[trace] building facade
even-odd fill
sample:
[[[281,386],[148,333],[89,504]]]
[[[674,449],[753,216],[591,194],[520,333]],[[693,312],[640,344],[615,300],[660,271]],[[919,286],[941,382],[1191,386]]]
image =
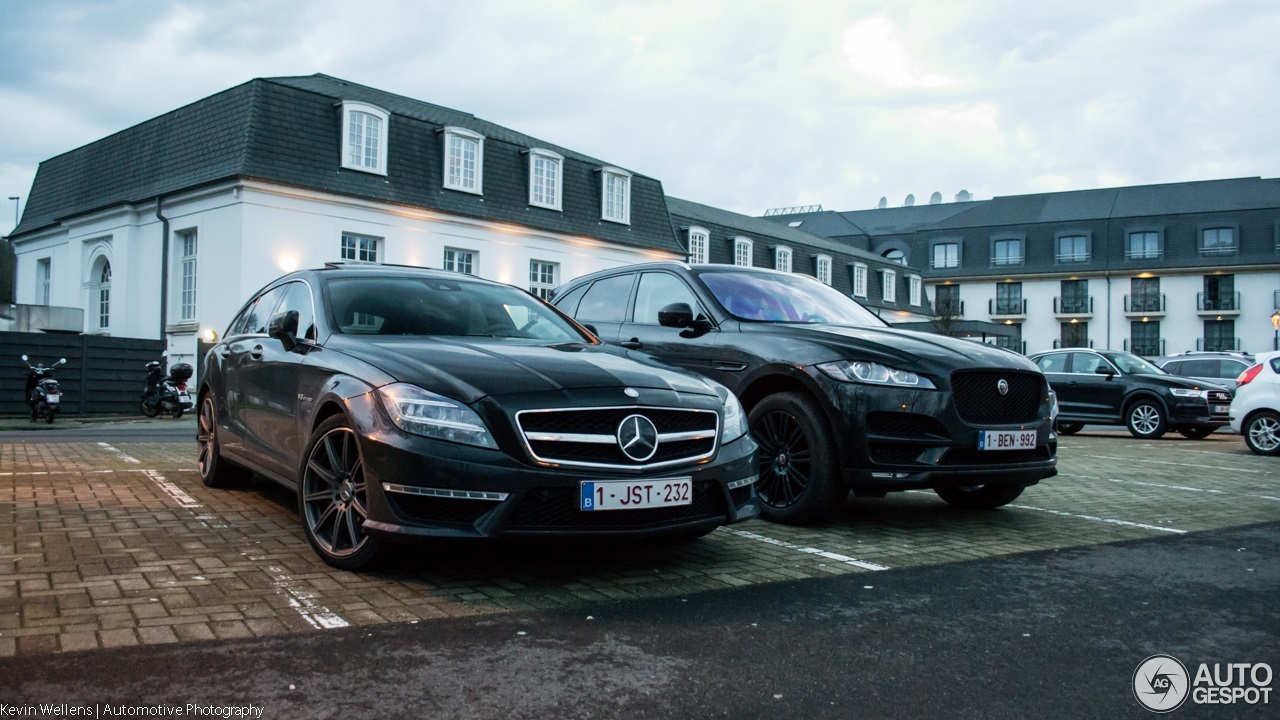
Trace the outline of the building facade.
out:
[[[1128,351],[1148,357],[1198,350],[1271,351],[1275,343],[1271,317],[1280,307],[1280,181],[1260,178],[1237,179],[1015,196],[928,206],[786,216],[768,220],[793,222],[835,241],[902,258],[920,268],[936,309],[953,309],[963,319],[1001,323],[1016,331],[1009,346],[1027,353],[1059,347],[1081,346]]]
[[[279,275],[328,262],[383,262],[449,269],[518,285],[545,296],[562,281],[599,269],[657,259],[683,259],[685,252],[673,235],[659,181],[452,110],[321,75],[254,80],[41,163],[21,222],[11,236],[17,259],[16,300],[22,304],[83,307],[85,332],[167,340],[174,361],[192,361],[199,336],[219,335],[250,294]]]

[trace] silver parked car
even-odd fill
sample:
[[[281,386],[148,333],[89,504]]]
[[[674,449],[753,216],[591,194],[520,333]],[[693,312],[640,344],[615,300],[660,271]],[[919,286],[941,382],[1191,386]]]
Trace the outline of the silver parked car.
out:
[[[1254,364],[1254,358],[1248,354],[1236,352],[1187,352],[1159,358],[1155,361],[1156,365],[1170,374],[1189,378],[1222,386],[1234,391],[1237,386],[1237,378],[1246,370]]]

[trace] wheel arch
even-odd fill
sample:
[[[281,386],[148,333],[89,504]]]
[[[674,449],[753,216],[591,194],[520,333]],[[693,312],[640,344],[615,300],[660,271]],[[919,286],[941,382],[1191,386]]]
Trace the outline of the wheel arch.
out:
[[[1156,393],[1146,389],[1141,389],[1133,392],[1125,398],[1122,404],[1120,417],[1122,422],[1127,422],[1127,417],[1133,405],[1141,400],[1154,400],[1164,414],[1167,423],[1170,418],[1170,412],[1167,403]]]

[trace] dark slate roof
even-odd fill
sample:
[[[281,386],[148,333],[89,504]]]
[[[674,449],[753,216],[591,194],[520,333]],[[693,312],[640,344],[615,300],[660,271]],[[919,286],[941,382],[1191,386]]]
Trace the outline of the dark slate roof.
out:
[[[513,131],[464,113],[319,74],[313,76],[257,79],[41,163],[17,236],[83,213],[125,203],[138,203],[205,184],[235,178],[257,179],[326,192],[412,206],[644,248],[683,252],[673,234],[660,181],[633,173],[630,226],[600,219],[600,168],[609,164]],[[374,104],[391,113],[388,131],[388,174],[384,176],[343,169],[340,160],[341,137],[340,114],[335,104],[346,99]],[[485,134],[483,196],[442,189],[443,149],[437,131],[450,124]],[[564,155],[562,212],[532,207],[527,203],[527,148],[546,147]]]
[[[666,200],[670,215],[722,226],[738,230],[742,235],[761,240],[771,239],[778,243],[798,247],[806,247],[847,254],[883,263],[883,258],[878,255],[795,228],[766,219],[749,216],[710,206],[668,196]]]
[[[819,211],[813,212],[768,216],[762,219],[787,227],[792,223],[799,222],[804,231],[818,236],[831,238],[866,235],[864,230],[846,218],[842,213],[834,211]]]
[[[933,225],[955,215],[969,212],[983,205],[987,201],[969,201],[928,205],[839,212],[845,220],[856,225],[871,236],[898,235],[908,234]]]

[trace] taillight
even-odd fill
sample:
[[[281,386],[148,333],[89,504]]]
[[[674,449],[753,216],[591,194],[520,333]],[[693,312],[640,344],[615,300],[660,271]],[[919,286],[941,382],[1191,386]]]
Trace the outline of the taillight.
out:
[[[185,384],[186,383],[183,383],[178,385],[178,390],[182,392],[186,392],[187,388]]]
[[[1238,386],[1243,386],[1255,379],[1262,369],[1262,364],[1258,364],[1249,368],[1240,375],[1237,379]]]

